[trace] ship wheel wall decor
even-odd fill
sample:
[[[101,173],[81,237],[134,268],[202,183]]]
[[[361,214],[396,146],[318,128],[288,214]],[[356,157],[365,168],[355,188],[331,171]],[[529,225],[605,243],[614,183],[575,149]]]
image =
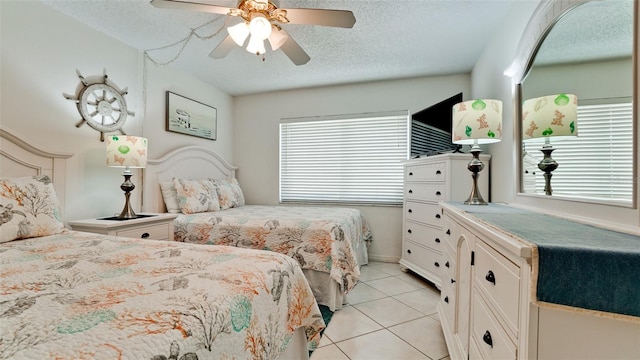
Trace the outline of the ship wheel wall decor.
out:
[[[82,118],[75,126],[79,127],[86,123],[92,128],[100,133],[100,141],[104,142],[104,134],[119,131],[121,134],[126,135],[122,128],[126,121],[128,116],[132,116],[136,114],[128,109],[124,96],[128,93],[127,87],[121,90],[116,84],[109,80],[105,69],[103,75],[99,76],[84,77],[79,70],[75,70],[80,81],[76,89],[75,95],[63,94],[66,99],[74,101]]]

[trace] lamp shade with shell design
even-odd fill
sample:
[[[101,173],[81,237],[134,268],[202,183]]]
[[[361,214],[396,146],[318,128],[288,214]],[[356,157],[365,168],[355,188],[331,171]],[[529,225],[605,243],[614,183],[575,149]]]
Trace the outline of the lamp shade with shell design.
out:
[[[502,133],[502,101],[490,99],[478,99],[458,103],[452,107],[452,142],[456,144],[484,144],[493,143],[501,141]]]
[[[534,138],[564,136],[578,136],[577,119],[577,96],[572,94],[557,94],[524,100],[522,109],[523,129],[523,140],[528,140]]]
[[[147,138],[123,135],[112,135],[106,137],[106,162],[107,166],[114,167],[145,168],[147,161]]]

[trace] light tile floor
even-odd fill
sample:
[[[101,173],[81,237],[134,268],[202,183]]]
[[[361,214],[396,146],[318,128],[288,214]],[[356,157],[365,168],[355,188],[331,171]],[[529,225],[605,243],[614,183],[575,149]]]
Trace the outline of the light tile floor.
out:
[[[435,286],[410,272],[403,272],[398,264],[375,262],[362,267],[360,281],[347,296],[348,304],[334,313],[332,319],[324,333],[319,348],[311,355],[311,360],[402,360],[406,359],[429,360],[449,359],[448,354],[437,311],[440,294]]]

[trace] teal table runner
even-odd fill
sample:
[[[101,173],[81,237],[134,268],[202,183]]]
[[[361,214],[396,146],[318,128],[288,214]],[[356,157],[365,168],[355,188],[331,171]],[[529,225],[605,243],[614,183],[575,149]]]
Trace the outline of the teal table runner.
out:
[[[472,206],[454,203],[457,207],[476,217],[534,244],[538,247],[538,267],[537,300],[550,303],[640,317],[640,237],[633,235],[612,231],[551,216],[498,204],[491,204],[487,206]]]

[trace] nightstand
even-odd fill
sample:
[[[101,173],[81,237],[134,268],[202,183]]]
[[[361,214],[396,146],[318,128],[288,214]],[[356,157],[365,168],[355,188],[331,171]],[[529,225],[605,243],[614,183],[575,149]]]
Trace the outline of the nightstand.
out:
[[[72,230],[124,237],[174,241],[174,228],[173,221],[179,214],[162,213],[160,214],[140,214],[146,216],[140,218],[125,220],[119,220],[89,219],[73,221],[69,221],[68,223]]]

